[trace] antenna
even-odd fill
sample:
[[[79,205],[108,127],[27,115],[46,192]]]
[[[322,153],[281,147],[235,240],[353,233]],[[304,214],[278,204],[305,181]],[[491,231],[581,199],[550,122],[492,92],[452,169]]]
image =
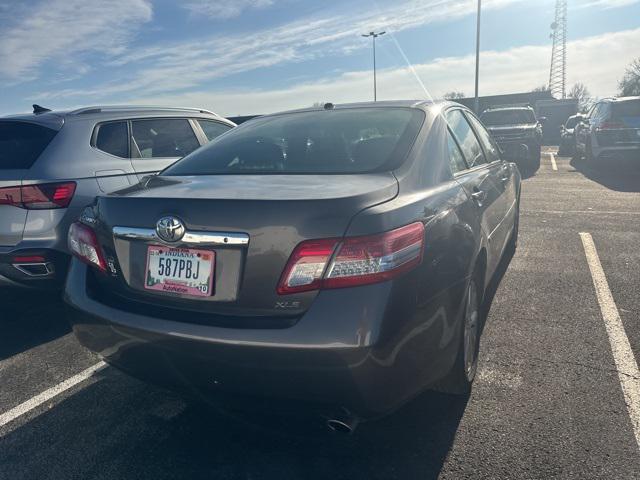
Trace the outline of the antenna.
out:
[[[567,30],[567,0],[556,0],[555,15],[555,19],[551,26],[551,32],[550,37],[553,41],[549,85],[550,93],[556,98],[566,99],[566,52]]]

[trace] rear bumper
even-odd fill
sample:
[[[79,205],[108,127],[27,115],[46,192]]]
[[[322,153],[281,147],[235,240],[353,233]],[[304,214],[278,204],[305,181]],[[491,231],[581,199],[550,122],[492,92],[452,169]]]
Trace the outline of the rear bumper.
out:
[[[617,158],[634,159],[640,162],[640,143],[632,145],[596,146],[591,149],[595,158]]]
[[[57,289],[62,288],[70,259],[69,255],[60,251],[46,248],[1,248],[0,253],[0,285],[8,285],[20,287],[48,289]],[[42,260],[22,260],[26,257],[40,257]]]
[[[16,286],[35,288],[58,289],[63,287],[70,257],[67,251],[67,234],[70,223],[78,217],[81,210],[78,206],[72,208],[48,210],[29,210],[21,241],[15,245],[9,246],[0,246],[0,275],[6,278],[7,282],[0,282],[0,285],[10,283]],[[44,258],[40,269],[16,267],[15,257],[24,257],[27,256],[40,256]]]
[[[95,301],[87,291],[87,267],[73,259],[67,280],[65,296],[75,334],[84,346],[99,354],[109,363],[136,377],[180,391],[198,395],[214,401],[256,397],[301,403],[312,409],[325,412],[344,407],[360,417],[367,418],[387,413],[412,398],[448,372],[457,352],[457,317],[461,311],[451,291],[444,292],[418,311],[394,308],[395,285],[391,282],[357,288],[321,292],[305,315],[288,328],[227,328],[157,319],[117,309]]]

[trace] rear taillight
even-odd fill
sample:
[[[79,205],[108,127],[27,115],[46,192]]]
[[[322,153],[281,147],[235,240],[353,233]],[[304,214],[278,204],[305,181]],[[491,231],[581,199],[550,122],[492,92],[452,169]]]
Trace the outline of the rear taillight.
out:
[[[68,235],[68,246],[71,253],[82,261],[99,269],[104,272],[106,269],[106,264],[102,250],[98,242],[95,232],[88,226],[76,222],[71,225]]]
[[[312,240],[300,243],[293,252],[285,268],[277,289],[279,294],[288,294],[312,290],[350,287],[386,281],[412,269],[421,263],[424,249],[424,225],[419,222],[377,235],[358,237],[348,237],[342,240],[338,239]]]
[[[10,205],[21,208],[30,209],[49,209],[66,208],[71,201],[75,192],[76,186],[76,182],[63,182],[61,183],[38,184],[12,187],[8,187],[0,188],[0,205]]]
[[[15,206],[22,207],[22,203],[21,202],[22,198],[21,187],[6,187],[4,188],[0,188],[0,205],[11,205]]]

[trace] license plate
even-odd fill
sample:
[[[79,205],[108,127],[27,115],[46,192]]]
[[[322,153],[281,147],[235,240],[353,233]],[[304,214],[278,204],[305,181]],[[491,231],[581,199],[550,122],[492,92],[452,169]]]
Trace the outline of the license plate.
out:
[[[202,297],[212,295],[213,285],[213,277],[215,261],[215,252],[204,250],[165,247],[159,246],[149,246],[147,250],[147,268],[144,287],[148,290]]]

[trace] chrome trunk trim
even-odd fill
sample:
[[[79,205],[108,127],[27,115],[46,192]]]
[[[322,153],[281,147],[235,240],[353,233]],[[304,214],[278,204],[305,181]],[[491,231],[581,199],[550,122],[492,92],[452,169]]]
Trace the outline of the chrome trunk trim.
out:
[[[241,246],[249,245],[249,235],[244,233],[222,232],[186,231],[181,240],[172,243],[166,242],[159,237],[154,229],[148,228],[125,227],[115,226],[112,230],[114,237],[124,239],[135,240],[139,240],[151,242],[158,242],[165,245],[173,245],[177,246],[182,244],[204,246],[220,246],[224,245]]]

